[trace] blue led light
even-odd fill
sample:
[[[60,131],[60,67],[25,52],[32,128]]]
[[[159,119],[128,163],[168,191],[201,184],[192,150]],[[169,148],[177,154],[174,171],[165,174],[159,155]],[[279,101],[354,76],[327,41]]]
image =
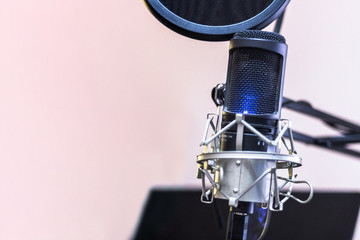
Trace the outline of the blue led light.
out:
[[[238,111],[244,114],[256,114],[257,112],[258,102],[258,98],[256,95],[252,94],[246,94],[242,96],[241,96],[239,100],[241,104],[240,103],[241,109]]]

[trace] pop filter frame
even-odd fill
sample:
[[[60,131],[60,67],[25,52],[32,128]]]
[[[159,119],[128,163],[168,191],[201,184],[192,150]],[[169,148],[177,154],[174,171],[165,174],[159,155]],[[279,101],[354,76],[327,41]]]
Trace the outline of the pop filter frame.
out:
[[[144,0],[145,4],[151,13],[163,24],[172,30],[178,33],[191,38],[208,41],[226,41],[231,39],[236,32],[252,29],[259,30],[264,28],[280,16],[284,11],[290,0],[273,0],[263,11],[252,17],[243,21],[232,24],[224,25],[208,25],[196,23],[181,17],[170,10],[163,5],[160,0]]]

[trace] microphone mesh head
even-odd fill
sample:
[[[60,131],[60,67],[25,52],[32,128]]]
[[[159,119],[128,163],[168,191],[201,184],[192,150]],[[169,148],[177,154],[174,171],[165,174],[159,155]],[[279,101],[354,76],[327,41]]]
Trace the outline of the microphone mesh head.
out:
[[[230,60],[226,91],[225,107],[225,111],[233,113],[251,114],[255,115],[262,114],[276,114],[279,109],[279,102],[281,91],[282,55],[261,48],[245,47],[237,47],[230,50]],[[285,38],[279,34],[268,32],[250,30],[237,33],[233,39],[239,39],[244,38],[264,41],[269,41],[285,43]]]
[[[237,39],[252,38],[258,39],[269,40],[277,42],[286,43],[286,42],[285,38],[281,35],[273,32],[269,32],[257,30],[247,30],[239,32],[238,32],[234,35],[233,39]]]

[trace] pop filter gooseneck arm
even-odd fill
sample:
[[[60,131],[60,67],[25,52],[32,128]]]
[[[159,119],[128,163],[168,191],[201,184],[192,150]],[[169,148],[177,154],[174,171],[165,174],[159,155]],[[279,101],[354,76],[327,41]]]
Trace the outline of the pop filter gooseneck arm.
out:
[[[283,22],[285,11],[277,18],[274,29],[273,31],[277,33],[280,33],[281,27]]]

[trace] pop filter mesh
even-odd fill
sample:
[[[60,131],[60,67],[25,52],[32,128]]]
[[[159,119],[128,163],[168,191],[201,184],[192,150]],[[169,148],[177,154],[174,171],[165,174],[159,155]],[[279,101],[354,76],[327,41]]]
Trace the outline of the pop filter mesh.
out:
[[[257,15],[269,6],[274,0],[159,0],[165,7],[175,14],[186,20],[200,24],[214,26],[228,25],[233,24],[247,20]]]
[[[230,50],[230,56],[229,71],[226,88],[225,111],[233,113],[254,114],[273,114],[278,112],[281,87],[281,78],[282,56],[273,52],[259,48],[242,47],[238,47]],[[278,42],[285,43],[284,37],[275,33],[250,30],[241,32],[236,34],[233,39],[239,39],[244,38],[259,39]]]

